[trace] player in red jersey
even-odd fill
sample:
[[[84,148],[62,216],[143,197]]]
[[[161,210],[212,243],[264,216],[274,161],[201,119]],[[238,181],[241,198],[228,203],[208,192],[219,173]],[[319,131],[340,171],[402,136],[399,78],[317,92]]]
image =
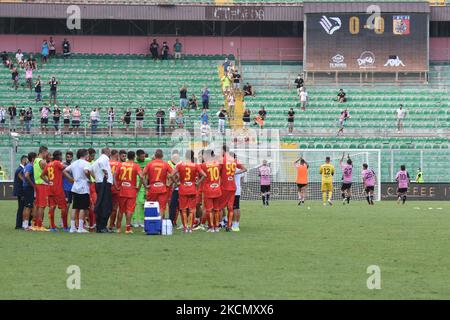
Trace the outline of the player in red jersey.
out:
[[[206,173],[206,177],[203,182],[204,209],[207,215],[209,227],[207,232],[219,232],[220,212],[220,198],[222,194],[221,187],[221,181],[220,177],[221,175],[222,165],[215,157],[213,150],[206,150],[203,154],[205,162],[201,164],[201,169]]]
[[[126,217],[126,234],[133,233],[131,226],[131,219],[135,209],[137,193],[142,184],[142,172],[140,166],[135,161],[135,152],[130,150],[127,154],[127,161],[122,163],[116,172],[115,177],[115,187],[120,190],[119,199],[119,215],[117,221],[117,232],[121,232],[121,225],[124,213]],[[137,182],[137,178],[139,175],[139,185]]]
[[[146,201],[157,201],[159,204],[161,216],[163,220],[165,216],[165,211],[167,203],[167,177],[171,177],[173,170],[167,162],[163,161],[163,152],[160,148],[155,151],[154,160],[150,161],[144,169],[143,175],[145,179],[145,186],[148,190],[146,197]]]
[[[53,152],[53,161],[49,162],[44,169],[41,174],[41,178],[48,184],[48,199],[49,207],[50,231],[56,232],[57,230],[55,223],[54,214],[57,205],[61,211],[61,217],[63,225],[64,231],[68,231],[68,221],[67,223],[68,208],[62,184],[63,171],[66,167],[62,162],[62,155],[61,151],[57,150]]]
[[[184,232],[192,233],[196,215],[197,195],[197,185],[203,180],[206,175],[198,164],[194,163],[194,152],[191,150],[186,150],[185,161],[178,164],[177,165],[174,172],[174,177],[176,174],[180,181],[179,190],[179,207],[182,212],[182,221]],[[189,209],[189,222],[187,221],[188,217],[187,213]]]
[[[115,228],[116,224],[117,213],[119,206],[119,190],[115,187],[117,186],[114,182],[112,188],[111,186],[112,200],[112,210],[109,221],[109,230],[111,231]],[[111,150],[110,160],[111,172],[115,180],[115,174],[118,170],[120,167],[121,163],[119,160],[119,151],[116,149],[112,149],[114,150]]]
[[[233,213],[233,208],[236,189],[236,184],[235,179],[236,169],[240,169],[241,174],[248,170],[240,163],[236,159],[236,155],[231,152],[227,152],[225,149],[223,156],[222,168],[221,175],[221,185],[222,195],[220,199],[220,210],[227,208],[228,213],[227,218],[227,222],[226,231],[230,233],[231,229],[232,222],[234,211]]]

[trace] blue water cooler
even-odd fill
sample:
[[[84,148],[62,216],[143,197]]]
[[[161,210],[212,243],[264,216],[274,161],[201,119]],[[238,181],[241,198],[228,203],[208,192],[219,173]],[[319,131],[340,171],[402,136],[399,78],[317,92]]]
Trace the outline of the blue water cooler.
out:
[[[144,207],[144,230],[146,234],[151,235],[161,235],[162,225],[161,217],[159,211],[159,203],[157,202],[145,202]]]

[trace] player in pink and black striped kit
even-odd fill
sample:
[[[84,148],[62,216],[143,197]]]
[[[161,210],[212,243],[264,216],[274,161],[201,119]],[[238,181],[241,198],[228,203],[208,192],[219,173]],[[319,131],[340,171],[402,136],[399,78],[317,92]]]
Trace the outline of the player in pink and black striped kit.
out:
[[[398,182],[398,187],[397,191],[398,197],[397,203],[399,204],[401,200],[404,205],[406,201],[406,194],[408,190],[410,179],[409,173],[406,170],[406,169],[405,165],[401,165],[400,169],[401,170],[397,172],[395,180]]]
[[[352,161],[349,155],[347,156],[347,160],[345,164],[343,164],[344,154],[344,152],[340,161],[340,165],[342,172],[342,179],[341,194],[343,199],[343,203],[345,206],[345,203],[349,204],[350,202],[352,192],[351,192],[353,168]]]
[[[270,191],[271,177],[270,179],[271,173],[271,169],[267,164],[267,160],[263,160],[263,161],[262,165],[258,168],[258,175],[260,178],[261,195],[262,197],[263,206],[269,206]]]
[[[366,198],[369,205],[374,205],[373,199],[374,197],[374,190],[376,181],[376,177],[375,172],[371,169],[369,169],[367,164],[365,162],[363,165],[363,169],[361,174],[363,183],[365,188]]]

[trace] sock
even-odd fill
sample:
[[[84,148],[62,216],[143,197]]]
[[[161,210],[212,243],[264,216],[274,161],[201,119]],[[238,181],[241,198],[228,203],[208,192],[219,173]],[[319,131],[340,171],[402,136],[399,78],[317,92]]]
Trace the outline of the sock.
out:
[[[217,228],[219,227],[220,220],[220,216],[221,212],[218,210],[216,210],[214,215],[215,219],[214,227]]]
[[[183,209],[182,212],[182,217],[181,215],[182,223],[183,226],[186,230],[187,224],[187,209]]]
[[[126,225],[126,231],[131,231],[131,225]]]
[[[79,224],[78,222],[79,229],[83,229],[84,227],[84,220],[83,219],[79,219]]]
[[[341,195],[343,199],[346,198],[345,195],[345,193],[341,193]]]
[[[265,204],[265,197],[266,196],[262,195],[262,200],[264,206]]]
[[[71,229],[76,229],[76,227],[75,220],[71,220]]]
[[[56,228],[54,221],[54,218],[55,208],[50,208],[49,212],[48,215],[49,213],[50,224],[50,228],[54,229],[55,228]]]
[[[350,202],[351,197],[349,196],[346,198],[347,200],[348,205]]]
[[[236,221],[236,227],[239,228],[239,221]]]
[[[203,225],[205,225],[207,220],[208,220],[208,215],[209,217],[208,213],[204,213],[201,218],[200,224],[201,223]]]
[[[404,195],[402,199],[403,204],[405,204],[406,200],[406,195]]]
[[[231,226],[234,213],[233,210],[229,210],[228,213],[228,220],[227,227],[230,228]]]
[[[93,210],[89,210],[89,224],[90,228],[93,228],[95,224],[95,214]]]
[[[66,208],[67,209],[62,209],[61,213],[61,217],[63,225],[63,228],[66,229],[68,228],[68,224],[67,220],[68,216],[68,209]]]
[[[328,200],[330,200],[331,202],[332,196],[332,191],[329,192],[329,196]]]
[[[369,199],[370,197],[370,203],[373,204],[373,195],[370,195]]]
[[[366,196],[366,197],[368,204],[371,204],[370,196]]]
[[[210,228],[214,228],[213,222],[212,211],[206,211],[207,219],[209,227]]]
[[[266,194],[266,204],[268,205],[269,204],[270,194]]]
[[[191,209],[190,212],[190,216],[189,214],[190,220],[190,227],[191,231],[193,229],[196,218],[195,219],[196,215],[196,209]]]
[[[325,205],[327,197],[327,196],[326,192],[323,192],[322,195],[323,202]]]
[[[24,229],[28,228],[28,220],[24,221],[22,223],[22,228]]]

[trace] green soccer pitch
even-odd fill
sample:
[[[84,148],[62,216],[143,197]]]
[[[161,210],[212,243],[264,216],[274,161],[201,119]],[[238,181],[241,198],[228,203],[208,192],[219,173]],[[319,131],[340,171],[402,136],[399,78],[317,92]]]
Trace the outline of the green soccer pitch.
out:
[[[121,234],[81,234],[30,232],[14,230],[16,201],[0,201],[0,299],[450,299],[450,257],[449,253],[450,225],[450,202],[408,202],[405,206],[390,202],[382,202],[370,207],[364,202],[354,202],[344,207],[339,201],[332,207],[323,207],[320,202],[310,202],[299,208],[295,202],[287,201],[272,202],[270,207],[264,209],[259,202],[242,201],[241,233],[208,233],[200,231],[188,235],[176,230],[173,236],[146,236],[140,230],[131,235]],[[75,264],[81,269],[81,290],[69,290],[66,285],[67,267]],[[369,289],[367,268],[373,265],[380,267],[381,289]]]

